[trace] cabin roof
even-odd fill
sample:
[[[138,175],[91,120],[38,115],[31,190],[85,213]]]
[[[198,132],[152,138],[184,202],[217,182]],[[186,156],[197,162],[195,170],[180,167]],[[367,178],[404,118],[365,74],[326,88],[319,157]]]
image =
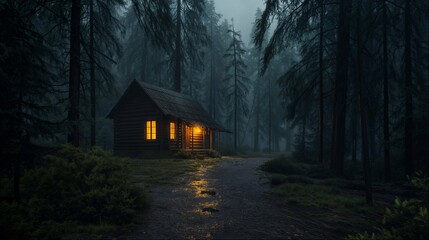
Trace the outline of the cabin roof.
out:
[[[155,104],[161,111],[164,115],[174,117],[182,120],[187,123],[200,125],[221,131],[230,132],[224,128],[213,119],[210,116],[204,109],[199,102],[187,95],[146,83],[140,81],[134,80],[133,82],[137,83],[141,88]],[[114,113],[117,109],[118,104],[120,101],[120,99],[108,115],[107,118],[113,118]],[[127,92],[127,90],[121,98],[122,99]],[[132,83],[130,87],[133,85]]]

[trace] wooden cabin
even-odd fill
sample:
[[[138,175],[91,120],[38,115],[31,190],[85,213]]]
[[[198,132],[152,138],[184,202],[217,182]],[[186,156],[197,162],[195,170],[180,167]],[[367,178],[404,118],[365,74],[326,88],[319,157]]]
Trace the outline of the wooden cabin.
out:
[[[114,133],[114,154],[119,156],[138,157],[163,156],[170,156],[179,150],[201,152],[205,152],[219,145],[219,133],[228,131],[215,121],[214,121],[198,102],[186,95],[149,84],[140,81],[134,80],[124,93],[108,115],[107,118],[113,119]]]

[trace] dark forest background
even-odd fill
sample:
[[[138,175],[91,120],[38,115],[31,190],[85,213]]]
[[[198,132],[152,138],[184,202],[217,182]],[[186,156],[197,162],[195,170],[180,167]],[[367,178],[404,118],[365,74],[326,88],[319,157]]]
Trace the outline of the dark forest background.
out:
[[[252,43],[244,43],[232,20],[223,20],[216,10],[213,0],[14,0],[0,0],[0,121],[1,169],[2,175],[15,179],[15,198],[19,198],[19,177],[23,171],[37,166],[41,156],[50,152],[61,144],[69,143],[87,150],[96,145],[108,150],[112,149],[113,129],[111,122],[105,117],[131,81],[136,79],[187,94],[198,100],[211,116],[234,133],[221,135],[221,151],[225,154],[249,152],[294,152],[294,156],[301,161],[322,163],[341,177],[364,176],[368,188],[372,181],[401,181],[418,170],[428,173],[429,165],[429,0],[265,0],[265,9],[255,11]]]

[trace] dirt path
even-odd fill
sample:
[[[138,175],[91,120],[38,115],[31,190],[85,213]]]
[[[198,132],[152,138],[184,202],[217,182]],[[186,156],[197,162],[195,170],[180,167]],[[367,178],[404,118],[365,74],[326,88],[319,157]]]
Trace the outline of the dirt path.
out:
[[[219,165],[211,167],[202,166],[198,172],[190,174],[180,179],[183,184],[158,186],[152,188],[153,205],[145,217],[145,223],[127,236],[119,237],[129,239],[167,239],[232,239],[281,239],[335,238],[339,237],[334,233],[327,235],[322,222],[314,221],[312,217],[294,207],[279,206],[277,197],[270,193],[270,187],[263,173],[256,168],[269,159],[262,158],[247,158],[245,159],[223,161]]]

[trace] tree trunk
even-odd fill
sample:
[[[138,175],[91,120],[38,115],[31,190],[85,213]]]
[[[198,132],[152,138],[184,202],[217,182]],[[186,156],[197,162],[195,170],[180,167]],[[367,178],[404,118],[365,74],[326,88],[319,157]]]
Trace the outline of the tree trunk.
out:
[[[352,162],[355,163],[356,163],[357,159],[357,137],[358,139],[357,132],[357,127],[358,121],[356,112],[357,112],[356,106],[355,102],[356,104],[357,99],[354,99],[353,101],[352,112],[353,110],[351,122],[352,122]],[[356,87],[355,85],[354,87]]]
[[[177,0],[176,8],[176,28],[175,57],[175,71],[174,86],[174,90],[178,92],[181,92],[181,31],[182,33],[181,26],[181,0]]]
[[[216,93],[215,90],[214,71],[214,51],[213,40],[214,42],[213,35],[213,16],[210,16],[210,34],[211,38],[210,45],[210,90],[209,95],[210,111],[210,115],[215,119],[215,93]]]
[[[405,3],[404,31],[405,39],[404,59],[405,67],[405,169],[407,175],[411,176],[413,172],[413,159],[412,148],[413,144],[412,140],[413,132],[413,114],[412,91],[412,85],[411,46],[411,13],[410,0],[406,0]]]
[[[18,154],[12,154],[12,156],[8,155],[13,161],[13,187],[14,199],[16,202],[20,202],[20,179],[21,163],[23,158],[23,154],[25,150],[26,150],[22,140],[23,140],[22,132],[24,128],[23,104],[24,94],[24,90],[26,87],[26,82],[24,78],[18,72],[19,78],[19,92],[18,109],[18,113],[19,125],[17,135],[19,134],[19,139],[20,149]],[[19,58],[22,60],[22,57]]]
[[[384,178],[385,182],[389,182],[391,180],[390,161],[390,144],[389,121],[389,102],[388,79],[388,72],[387,68],[388,64],[387,31],[387,0],[384,0],[383,3],[383,101],[383,119],[384,141]]]
[[[234,61],[234,152],[237,152],[237,138],[238,134],[237,123],[237,113],[238,109],[237,108],[238,102],[237,89],[238,85],[237,74],[237,65],[236,52],[236,48],[235,33],[234,24],[233,27],[233,41]]]
[[[192,97],[194,97],[194,89],[193,82],[192,78],[189,78],[188,81],[189,85],[189,89],[190,93],[189,95]],[[188,71],[189,71],[188,75],[191,76],[192,74],[192,64],[190,64],[189,67]],[[186,74],[185,75],[186,77]]]
[[[365,187],[365,192],[366,200],[367,204],[372,204],[373,200],[372,199],[372,193],[371,172],[369,156],[368,139],[366,120],[366,115],[364,106],[366,105],[364,96],[362,92],[362,86],[360,86],[359,97],[359,101],[360,119],[361,123],[362,153],[363,167]]]
[[[285,139],[286,143],[285,144],[285,150],[286,152],[290,152],[291,150],[291,131],[292,131],[290,127],[290,125],[288,121],[286,121],[285,126],[286,130]]]
[[[279,142],[279,125],[277,120],[278,120],[277,118],[273,118],[272,127],[272,151],[275,152],[279,152],[279,147],[280,149]]]
[[[320,20],[319,41],[319,81],[320,79],[319,88],[319,163],[323,163],[324,133],[324,101],[323,96],[324,98],[323,91],[323,43],[324,37],[323,39],[324,23],[324,4],[323,0],[320,0]]]
[[[255,152],[259,152],[259,140],[260,122],[260,106],[261,108],[260,99],[260,88],[259,90],[260,84],[260,79],[256,80],[258,81],[256,92],[256,98],[255,121],[254,140],[254,150]],[[259,74],[258,75],[259,77]]]
[[[143,42],[142,54],[143,56],[143,65],[141,66],[142,70],[141,76],[141,80],[145,82],[149,80],[148,78],[149,76],[148,65],[149,60],[148,59],[148,54],[147,54],[149,50],[148,49],[148,39],[144,39]]]
[[[95,74],[95,67],[94,60],[95,62],[94,49],[94,9],[93,11],[94,0],[90,0],[90,42],[89,51],[90,57],[89,55],[90,65],[90,94],[91,116],[91,121],[90,138],[90,142],[91,146],[95,146],[96,144],[96,97]]]
[[[20,202],[20,173],[21,163],[22,153],[20,153],[17,158],[16,157],[13,161],[13,185],[14,199],[16,202]],[[21,150],[22,152],[22,149]]]
[[[306,132],[306,122],[307,116],[305,113],[304,116],[302,125],[301,142],[301,148],[302,156],[302,160],[305,160],[306,154],[305,155],[306,147],[306,138],[305,140]]]
[[[268,150],[270,154],[272,151],[272,105],[271,88],[271,77],[269,77],[268,80],[268,99],[269,103],[268,106],[269,110],[268,123],[268,135],[269,133],[268,140]]]
[[[372,199],[371,172],[369,154],[368,136],[366,112],[366,100],[365,95],[363,92],[363,81],[362,77],[363,73],[363,69],[362,65],[363,63],[362,54],[363,50],[361,38],[361,34],[360,30],[362,1],[358,0],[357,13],[357,75],[358,91],[359,107],[361,127],[362,146],[363,170],[364,174],[365,190],[366,200],[367,204],[372,204],[373,200]]]
[[[79,145],[79,116],[80,74],[80,19],[81,11],[80,0],[72,0],[71,11],[70,34],[70,56],[69,91],[70,106],[68,118],[71,125],[71,131],[68,137],[68,142],[78,147]]]
[[[337,51],[336,66],[335,83],[334,102],[333,121],[332,155],[330,167],[338,176],[343,176],[343,171],[345,148],[344,144],[345,134],[345,122],[346,108],[347,86],[348,65],[349,49],[350,22],[351,6],[351,0],[341,0],[339,8],[339,21]]]

